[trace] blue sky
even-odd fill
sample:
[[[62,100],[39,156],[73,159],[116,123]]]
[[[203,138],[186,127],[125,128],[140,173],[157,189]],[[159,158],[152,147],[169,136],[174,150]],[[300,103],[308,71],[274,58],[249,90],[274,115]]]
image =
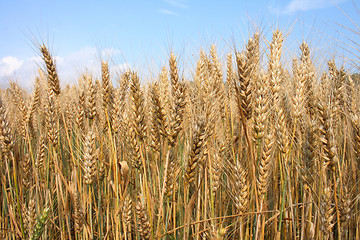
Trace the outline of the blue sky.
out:
[[[99,74],[100,70],[99,65],[100,59],[109,60],[113,70],[122,70],[128,67],[155,75],[159,72],[161,66],[165,64],[171,50],[181,57],[183,68],[189,67],[198,55],[200,48],[208,49],[212,43],[217,46],[220,57],[225,56],[232,48],[234,43],[240,50],[243,46],[243,42],[254,32],[255,26],[259,27],[270,41],[272,31],[277,27],[286,33],[285,51],[294,55],[298,53],[297,47],[304,39],[308,41],[317,56],[333,56],[335,51],[341,56],[355,57],[338,47],[336,43],[340,41],[344,47],[347,42],[346,37],[359,40],[359,34],[354,34],[339,25],[360,31],[348,18],[354,19],[355,24],[359,22],[360,14],[355,2],[350,0],[275,0],[263,1],[257,0],[219,1],[163,0],[73,1],[55,1],[0,0],[0,86],[5,86],[9,80],[15,80],[23,86],[30,89],[33,84],[37,69],[41,62],[34,42],[43,42],[49,46],[57,61],[57,66],[62,82],[69,83],[78,77],[80,73],[86,70]]]

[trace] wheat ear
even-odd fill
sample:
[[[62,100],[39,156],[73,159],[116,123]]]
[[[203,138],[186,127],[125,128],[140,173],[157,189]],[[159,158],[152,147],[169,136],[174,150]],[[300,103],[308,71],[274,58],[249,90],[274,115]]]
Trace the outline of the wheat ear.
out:
[[[87,134],[85,139],[84,152],[83,160],[84,164],[84,177],[85,183],[89,185],[92,184],[96,174],[97,168],[96,163],[97,165],[96,159],[97,161],[96,154],[95,138],[95,134],[91,129]]]
[[[48,49],[45,45],[42,45],[40,48],[42,55],[43,59],[45,62],[48,75],[48,81],[49,87],[51,90],[55,95],[59,95],[61,91],[60,88],[60,83],[56,69],[55,64]]]

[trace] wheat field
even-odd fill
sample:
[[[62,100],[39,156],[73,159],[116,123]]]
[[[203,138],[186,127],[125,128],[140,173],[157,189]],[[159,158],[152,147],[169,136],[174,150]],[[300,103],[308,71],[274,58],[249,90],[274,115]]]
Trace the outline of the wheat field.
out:
[[[241,51],[229,52],[226,59],[219,59],[215,45],[199,52],[191,76],[183,76],[178,57],[171,53],[167,65],[157,71],[159,76],[146,82],[133,69],[111,76],[108,62],[101,61],[101,79],[84,72],[73,86],[61,86],[53,56],[44,44],[38,45],[44,64],[36,77],[34,90],[31,94],[12,81],[8,89],[0,90],[0,178],[0,239],[9,239],[267,239],[359,239],[360,209],[359,201],[360,147],[360,80],[341,65],[336,65],[334,59],[329,59],[327,66],[318,66],[307,43],[301,43],[292,63],[284,63],[283,51],[284,35],[277,29],[267,41],[260,33],[251,36]]]

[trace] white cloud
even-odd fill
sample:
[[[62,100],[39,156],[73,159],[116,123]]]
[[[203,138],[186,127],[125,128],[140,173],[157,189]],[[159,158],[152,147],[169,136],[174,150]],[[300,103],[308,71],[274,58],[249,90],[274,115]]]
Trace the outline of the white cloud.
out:
[[[85,65],[92,62],[97,55],[97,49],[94,47],[85,47],[81,49],[80,49],[77,51],[71,53],[65,57],[66,59],[67,60],[63,63],[66,64],[75,64],[73,63],[84,65],[85,63]]]
[[[289,4],[282,8],[276,8],[270,7],[271,11],[277,14],[292,14],[299,11],[306,11],[318,9],[321,9],[336,6],[348,0],[292,0]]]
[[[158,11],[164,14],[176,16],[179,15],[179,14],[173,11],[166,9],[161,9]]]
[[[121,53],[120,49],[110,48],[100,50],[94,47],[87,47],[68,55],[63,58],[62,64],[58,64],[58,69],[61,81],[64,85],[75,82],[80,75],[86,71],[91,74],[95,77],[100,78],[101,74],[101,60],[105,60],[109,61],[110,70],[111,74],[118,72],[122,72],[128,69],[129,64],[125,63],[117,65],[112,65],[113,61],[115,61],[115,57]]]
[[[130,67],[128,63],[124,63],[116,65],[111,65],[113,57],[121,53],[119,49],[110,48],[100,51],[94,47],[86,47],[63,57],[55,56],[55,61],[60,80],[60,85],[63,87],[68,84],[75,83],[80,75],[86,71],[90,73],[95,77],[100,77],[101,69],[101,58],[109,60],[111,73],[119,72],[123,72]],[[20,86],[29,90],[33,87],[35,77],[38,73],[39,67],[44,68],[44,64],[41,57],[37,56],[22,60],[12,56],[1,58],[0,63],[0,87],[7,87],[8,81],[15,81],[20,84]]]
[[[36,56],[32,57],[28,60],[30,60],[36,63],[36,64],[40,64],[42,61],[42,60],[41,56]]]
[[[0,77],[10,76],[11,75],[22,66],[23,62],[17,58],[12,56],[8,56],[3,58],[0,60]]]
[[[111,72],[114,73],[125,72],[130,69],[130,64],[126,63],[124,63],[122,64],[116,65],[111,68]]]

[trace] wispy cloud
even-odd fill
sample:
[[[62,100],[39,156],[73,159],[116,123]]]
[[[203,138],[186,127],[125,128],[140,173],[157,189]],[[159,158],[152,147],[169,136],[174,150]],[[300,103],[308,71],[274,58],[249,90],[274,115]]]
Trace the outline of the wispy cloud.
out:
[[[159,12],[163,14],[175,16],[179,16],[180,14],[176,11],[183,9],[185,9],[189,7],[186,3],[187,3],[187,0],[162,0],[168,5],[164,8],[159,9]],[[173,10],[170,10],[168,9],[172,9]]]
[[[348,0],[292,0],[289,4],[284,7],[280,8],[275,8],[271,6],[269,8],[273,13],[278,14],[285,14],[289,15],[297,12],[302,11],[302,12],[307,11],[319,9],[322,9],[335,6],[347,1]]]
[[[186,0],[165,0],[165,2],[173,6],[185,9],[186,8],[188,8],[188,5],[186,4]]]
[[[164,14],[169,15],[178,16],[179,14],[173,11],[166,9],[159,9],[159,13],[160,12]]]

